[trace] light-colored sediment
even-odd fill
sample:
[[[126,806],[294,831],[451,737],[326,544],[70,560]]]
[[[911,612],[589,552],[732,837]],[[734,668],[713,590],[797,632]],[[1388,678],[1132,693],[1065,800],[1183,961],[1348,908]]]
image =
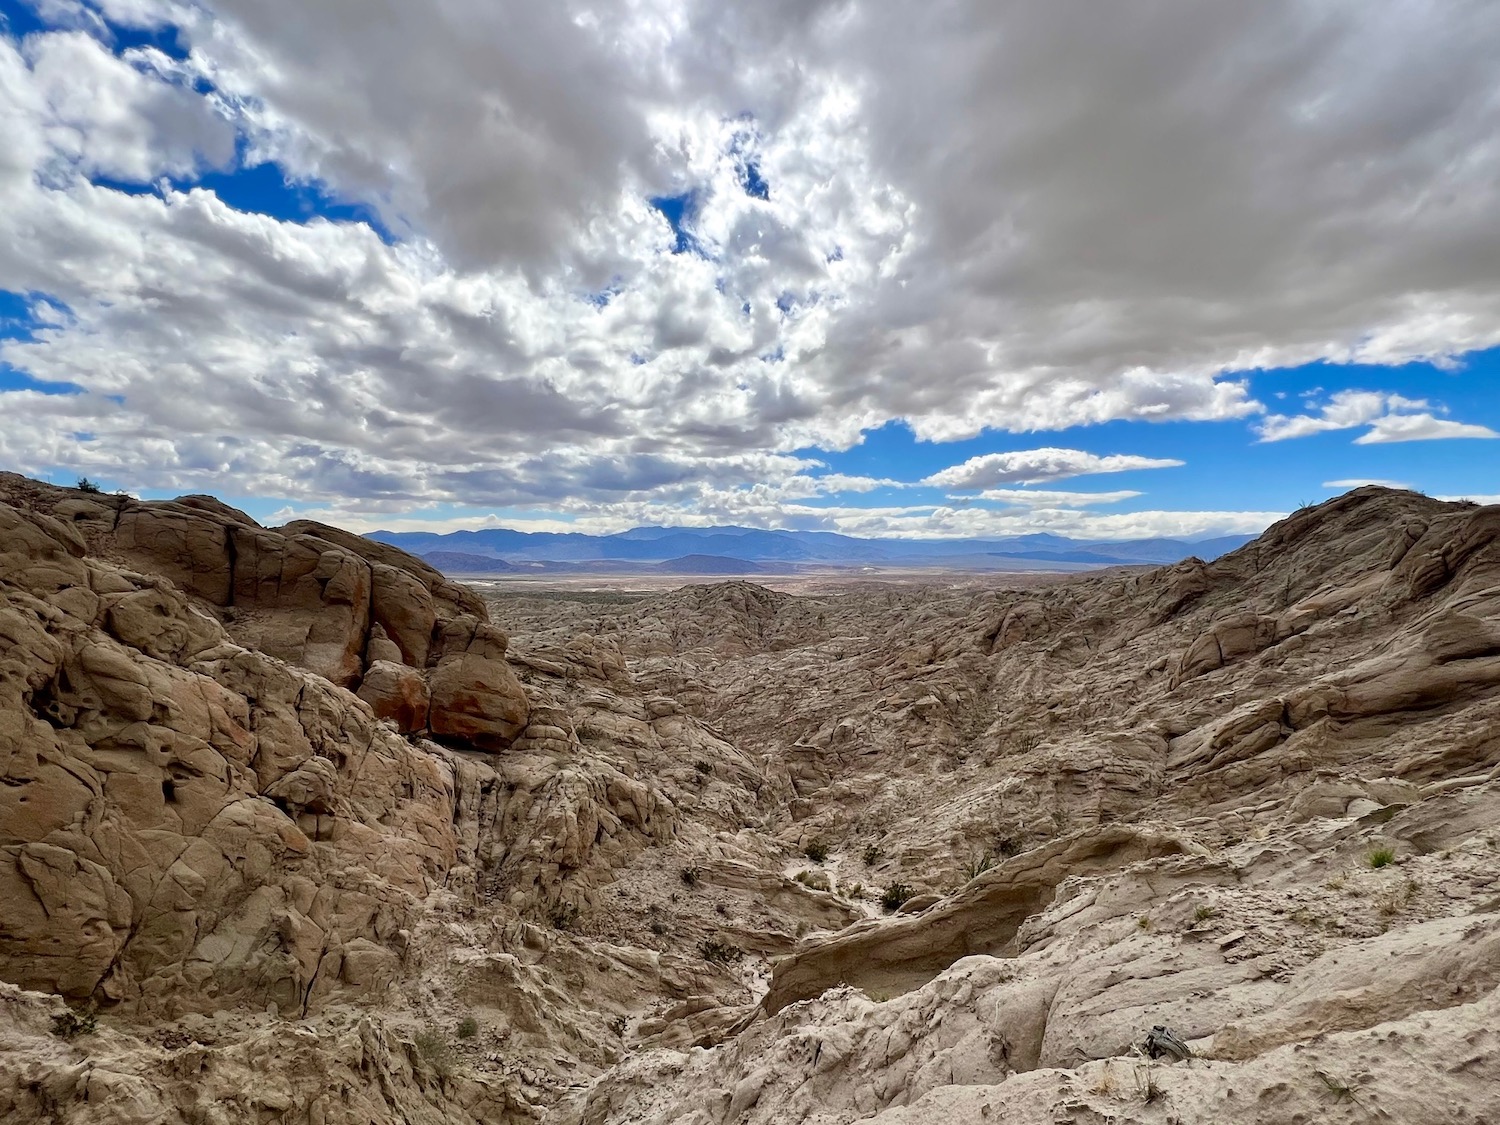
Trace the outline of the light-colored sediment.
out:
[[[314,524],[269,530],[207,497],[157,504],[80,493],[0,476],[0,1063],[0,1119],[65,1122],[963,1122],[1500,1121],[1500,512],[1369,488],[1298,514],[1226,559],[1013,588],[977,582],[848,589],[802,598],[735,581],[635,599],[479,597],[401,552]],[[1189,1040],[1197,1058],[1150,1062],[1135,1052],[1155,1023]],[[904,914],[880,909],[881,892],[900,882],[914,894]]]

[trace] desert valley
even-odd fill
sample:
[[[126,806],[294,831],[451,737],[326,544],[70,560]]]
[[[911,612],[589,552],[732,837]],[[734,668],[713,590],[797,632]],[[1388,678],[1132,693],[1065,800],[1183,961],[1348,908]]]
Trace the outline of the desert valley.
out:
[[[794,595],[736,579],[639,594],[462,586],[400,549],[309,522],[271,529],[207,496],[148,503],[3,476],[0,493],[0,1119],[113,1125],[583,1123],[1312,1122],[1484,1123],[1500,1116],[1500,509],[1369,487],[1302,511],[1221,559],[1073,574],[837,584]]]

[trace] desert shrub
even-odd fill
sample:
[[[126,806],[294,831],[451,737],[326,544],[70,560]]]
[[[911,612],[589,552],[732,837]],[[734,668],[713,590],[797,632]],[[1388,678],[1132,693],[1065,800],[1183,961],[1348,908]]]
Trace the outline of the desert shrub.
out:
[[[471,1016],[467,1016],[460,1021],[456,1030],[456,1035],[461,1041],[473,1038],[477,1035],[479,1028],[478,1020]]]
[[[95,483],[86,477],[79,477],[75,487],[79,491],[90,494],[98,494],[102,493],[102,489]]]
[[[966,881],[971,881],[994,867],[995,861],[992,856],[986,855],[972,859],[964,865],[963,872]]]
[[[98,1027],[95,1014],[90,1011],[78,1011],[71,1008],[53,1017],[51,1023],[52,1033],[63,1039],[68,1040],[94,1033]]]
[[[1218,911],[1214,906],[1206,904],[1201,904],[1196,907],[1194,913],[1194,918],[1196,922],[1204,922],[1212,919],[1217,916]]]
[[[738,962],[744,955],[743,950],[730,944],[714,939],[705,939],[698,944],[698,950],[701,956],[710,963],[726,965]]]
[[[1366,861],[1371,868],[1379,869],[1391,864],[1395,861],[1395,850],[1390,847],[1383,846],[1371,850],[1366,857]]]
[[[580,917],[580,910],[575,904],[567,902],[558,902],[549,913],[549,920],[553,927],[562,931],[571,931],[575,929]]]
[[[446,1035],[434,1028],[424,1028],[414,1036],[414,1043],[421,1058],[434,1073],[445,1078],[451,1074],[453,1062],[453,1049]]]
[[[804,854],[810,861],[820,864],[827,860],[829,853],[829,846],[820,839],[815,839],[805,847]]]
[[[1015,838],[1008,834],[1000,834],[995,837],[994,844],[995,850],[998,855],[1005,858],[1012,857],[1020,853],[1021,848]]]
[[[906,882],[897,882],[886,887],[881,898],[881,905],[888,912],[896,910],[915,895],[915,890]]]
[[[878,846],[872,844],[865,849],[863,855],[863,861],[866,866],[873,866],[879,863],[882,858],[881,852]]]
[[[609,1021],[610,1030],[618,1037],[623,1038],[628,1025],[628,1020],[626,1016],[622,1015],[618,1015]]]
[[[670,933],[670,927],[666,920],[657,917],[650,920],[649,927],[652,933],[657,936],[665,936]]]
[[[699,759],[694,764],[695,770],[701,775],[706,776],[712,774],[713,770],[712,764],[705,760]]]
[[[697,866],[689,865],[681,868],[680,873],[680,878],[683,884],[687,886],[692,887],[697,885],[701,876],[701,868]]]

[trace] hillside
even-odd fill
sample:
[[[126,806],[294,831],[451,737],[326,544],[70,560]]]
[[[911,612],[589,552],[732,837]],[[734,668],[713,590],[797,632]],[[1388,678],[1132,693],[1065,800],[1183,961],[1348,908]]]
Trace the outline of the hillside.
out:
[[[401,549],[310,523],[269,530],[209,497],[151,504],[0,477],[0,1119],[78,1123],[801,1122],[1483,1122],[1500,1118],[1500,512],[1369,487],[1297,514],[1225,557],[1009,588],[1003,576],[795,597],[736,580],[617,602],[553,596],[484,600]],[[1169,1026],[1195,1057],[1149,1060],[1138,1051],[1154,1025]]]

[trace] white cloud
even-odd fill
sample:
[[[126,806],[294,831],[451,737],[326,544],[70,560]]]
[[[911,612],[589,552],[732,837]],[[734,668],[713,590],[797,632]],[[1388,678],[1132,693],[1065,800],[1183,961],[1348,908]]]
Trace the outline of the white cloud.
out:
[[[1500,505],[1500,494],[1469,494],[1465,495],[1446,495],[1435,498],[1447,502],[1464,502],[1473,503],[1485,506]]]
[[[1355,440],[1355,444],[1376,444],[1408,441],[1462,438],[1496,438],[1500,435],[1487,427],[1439,419],[1431,412],[1432,404],[1425,400],[1414,400],[1395,394],[1357,390],[1336,392],[1315,414],[1268,416],[1259,427],[1260,441],[1272,442],[1369,425],[1370,429]]]
[[[1096,493],[1018,489],[987,489],[979,493],[976,499],[1026,507],[1041,507],[1074,508],[1117,503],[1140,497],[1143,493],[1136,491],[1120,491]]]
[[[137,27],[175,21],[190,58],[105,48],[99,23],[72,0],[50,0],[46,10],[75,30],[0,41],[0,289],[53,295],[69,312],[27,340],[0,344],[0,358],[38,377],[81,385],[78,396],[5,395],[0,457],[20,470],[65,465],[140,486],[275,495],[303,504],[540,506],[634,502],[698,513],[734,508],[726,492],[760,481],[767,505],[884,485],[834,484],[796,450],[848,448],[868,429],[901,419],[926,441],[1137,420],[1244,419],[1264,410],[1235,372],[1312,360],[1390,363],[1500,344],[1500,144],[1493,127],[1500,29],[1482,4],[1334,7],[1284,4],[1104,5],[1081,22],[1060,6],[941,0],[916,8],[883,0],[642,0],[599,6],[450,3],[394,7],[377,20],[349,0],[98,0],[111,20]],[[230,160],[235,137],[294,178],[371,207],[400,241],[390,246],[363,224],[292,223],[236,212],[203,190],[132,196],[91,185],[90,175],[146,183]],[[1476,427],[1385,395],[1361,442],[1475,435]],[[977,489],[1114,470],[970,470],[944,487]],[[670,253],[676,237],[649,197],[691,193],[689,231],[706,256]],[[1318,411],[1265,419],[1266,440],[1350,425]],[[769,187],[763,199],[745,189],[751,166]]]
[[[990,488],[1002,484],[1029,484],[1048,483],[1080,476],[1183,466],[1183,461],[1131,455],[1097,455],[1086,451],[1048,447],[1037,449],[980,455],[931,475],[922,482],[932,486],[962,489]]]
[[[1346,490],[1369,486],[1376,486],[1404,490],[1410,490],[1410,484],[1392,480],[1356,478],[1326,481],[1322,483],[1322,488]]]
[[[1355,439],[1355,444],[1380,444],[1424,440],[1469,439],[1500,439],[1500,433],[1485,426],[1440,419],[1429,413],[1424,412],[1410,415],[1390,415],[1376,420],[1368,432]]]

